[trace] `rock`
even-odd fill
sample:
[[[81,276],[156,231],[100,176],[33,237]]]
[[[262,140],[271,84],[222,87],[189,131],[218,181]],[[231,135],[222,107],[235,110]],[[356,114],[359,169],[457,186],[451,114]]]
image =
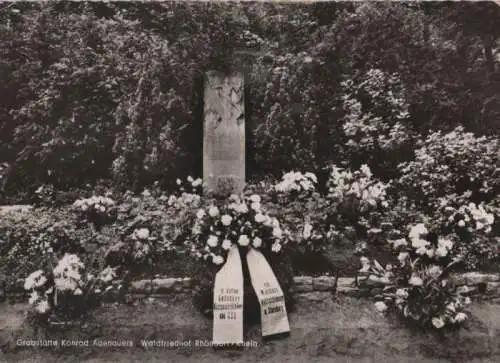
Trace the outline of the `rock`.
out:
[[[336,279],[335,277],[327,276],[322,276],[314,278],[313,279],[313,290],[318,291],[331,291],[333,290],[335,286]]]
[[[144,293],[149,292],[149,291],[151,287],[151,280],[138,280],[132,282],[130,288],[130,293]]]
[[[305,299],[312,302],[321,302],[326,300],[327,299],[331,299],[331,294],[330,292],[316,291],[312,291],[314,292],[309,292],[300,294],[299,297],[303,299]]]
[[[500,296],[500,282],[488,282],[486,285],[486,289],[485,293],[488,295],[493,296]]]
[[[298,276],[294,277],[294,285],[295,283],[294,291],[297,292],[309,292],[313,291],[313,278],[310,276]]]
[[[477,286],[473,286],[461,285],[463,286],[459,286],[456,291],[459,294],[466,295],[470,295],[479,291]]]
[[[166,293],[170,292],[175,288],[177,281],[177,279],[173,278],[164,278],[162,279],[158,278],[153,280],[153,292],[156,293]]]
[[[489,282],[500,282],[500,274],[489,274],[477,272],[468,272],[458,275],[454,275],[451,280],[458,285],[474,285],[485,284]]]

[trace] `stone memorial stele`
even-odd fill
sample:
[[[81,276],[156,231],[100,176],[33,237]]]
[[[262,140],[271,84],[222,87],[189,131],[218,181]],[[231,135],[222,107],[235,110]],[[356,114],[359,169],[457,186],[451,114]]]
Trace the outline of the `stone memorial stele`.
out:
[[[203,174],[206,190],[220,196],[242,193],[245,185],[245,127],[244,92],[244,75],[239,72],[229,72],[209,71],[205,73],[204,84],[203,161]]]

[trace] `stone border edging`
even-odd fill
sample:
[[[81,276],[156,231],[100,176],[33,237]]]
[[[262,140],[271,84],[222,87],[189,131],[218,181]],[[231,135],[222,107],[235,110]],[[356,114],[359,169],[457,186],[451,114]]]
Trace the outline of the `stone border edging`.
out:
[[[363,277],[339,277],[323,275],[318,277],[306,276],[296,276],[293,278],[294,284],[291,288],[291,292],[297,295],[320,292],[328,292],[341,295],[357,297],[364,297],[376,296],[382,293],[384,285],[373,276]],[[153,297],[162,297],[172,294],[189,293],[193,291],[192,279],[188,277],[172,278],[161,278],[147,279],[132,281],[126,296],[134,298]],[[459,286],[459,291],[463,294],[469,296],[480,295],[490,299],[496,299],[500,298],[500,274],[472,272],[451,276],[452,282]],[[12,297],[17,301],[26,295],[22,288],[22,282],[19,290],[10,292],[4,291],[4,297]]]

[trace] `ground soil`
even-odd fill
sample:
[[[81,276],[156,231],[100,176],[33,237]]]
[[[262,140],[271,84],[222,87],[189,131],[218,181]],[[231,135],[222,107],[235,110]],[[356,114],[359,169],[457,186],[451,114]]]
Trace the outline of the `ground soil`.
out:
[[[25,305],[0,305],[0,348],[0,362],[87,362],[97,363],[120,362],[251,362],[260,361],[281,363],[286,362],[480,362],[500,362],[500,304],[476,302],[471,308],[472,318],[462,330],[437,334],[427,331],[410,329],[395,318],[389,318],[374,312],[373,305],[369,300],[333,296],[329,293],[317,292],[299,296],[294,312],[289,313],[291,336],[282,339],[266,342],[261,341],[259,324],[245,328],[245,341],[255,341],[258,346],[235,350],[216,351],[209,347],[196,347],[194,340],[211,340],[212,321],[204,317],[193,307],[189,296],[180,295],[163,300],[148,299],[129,305],[108,304],[98,311],[94,319],[81,327],[53,330],[49,332],[35,331],[25,320]],[[132,340],[135,346],[130,348],[93,347],[49,348],[16,346],[17,339],[32,339],[36,337],[75,340],[79,339]],[[173,348],[143,348],[140,343],[142,339],[186,342],[191,341],[190,346]]]

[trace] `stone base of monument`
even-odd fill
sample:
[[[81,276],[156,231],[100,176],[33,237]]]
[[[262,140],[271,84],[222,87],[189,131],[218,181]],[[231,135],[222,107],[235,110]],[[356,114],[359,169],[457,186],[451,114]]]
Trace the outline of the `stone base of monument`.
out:
[[[215,276],[220,267],[207,264],[203,264],[201,260],[192,273],[193,298],[193,302],[196,308],[204,315],[208,317],[212,317],[213,295]],[[295,300],[293,294],[293,273],[291,260],[290,256],[283,254],[276,254],[262,251],[273,270],[283,291],[287,312],[293,311]],[[260,324],[261,314],[258,300],[251,283],[246,258],[246,249],[240,249],[240,253],[244,278],[244,295],[243,299],[244,319],[245,326],[257,324]]]

